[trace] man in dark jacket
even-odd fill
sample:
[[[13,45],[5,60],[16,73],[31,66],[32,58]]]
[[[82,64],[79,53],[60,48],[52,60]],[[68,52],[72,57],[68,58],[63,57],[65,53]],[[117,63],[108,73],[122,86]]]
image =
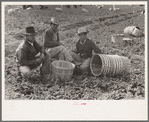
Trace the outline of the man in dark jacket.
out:
[[[39,45],[35,40],[35,35],[37,34],[34,29],[34,27],[27,27],[26,30],[25,37],[26,37],[18,47],[16,51],[16,60],[18,65],[19,73],[20,71],[22,75],[26,77],[29,77],[31,73],[31,70],[42,64],[41,69],[40,67],[41,74],[46,74],[44,73],[49,74],[50,72],[50,59],[49,55],[45,53],[44,47]]]
[[[101,51],[97,46],[96,46],[94,42],[87,38],[87,34],[88,32],[86,28],[82,27],[83,28],[79,28],[78,31],[79,40],[76,44],[76,50],[75,50],[72,52],[71,53],[72,56],[76,62],[80,62],[81,63],[80,68],[83,74],[87,74],[88,72],[90,61],[90,60],[92,56],[92,51],[96,52],[94,53],[99,53],[100,55]]]
[[[51,18],[50,27],[51,28],[49,28],[45,31],[44,40],[44,46],[46,50],[47,54],[48,53],[51,58],[57,58],[61,60],[65,60],[71,62],[73,62],[73,59],[69,52],[62,44],[59,39],[59,35],[58,28],[59,24],[57,20],[55,18]]]

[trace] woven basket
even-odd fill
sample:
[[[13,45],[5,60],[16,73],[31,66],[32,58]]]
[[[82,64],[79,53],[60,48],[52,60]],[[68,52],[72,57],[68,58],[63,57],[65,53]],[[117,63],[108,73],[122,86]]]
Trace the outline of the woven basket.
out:
[[[53,61],[51,66],[52,70],[52,74],[55,79],[59,79],[63,81],[66,81],[71,80],[72,75],[75,67],[75,65],[69,62],[64,61],[60,60],[56,60],[58,61]]]
[[[131,64],[128,58],[126,57],[124,57],[116,55],[108,55],[97,54],[93,55],[91,59],[90,66],[91,71],[94,76],[109,76],[124,75],[130,72],[130,66]]]

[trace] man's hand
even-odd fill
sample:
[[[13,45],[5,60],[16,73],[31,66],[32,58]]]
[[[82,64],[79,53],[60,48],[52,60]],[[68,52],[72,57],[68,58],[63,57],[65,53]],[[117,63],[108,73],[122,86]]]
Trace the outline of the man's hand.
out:
[[[48,50],[45,50],[45,53],[48,54]]]
[[[42,60],[42,62],[45,58],[45,57],[44,53],[41,53],[40,57]]]
[[[35,58],[40,57],[40,52],[34,56],[37,57]]]
[[[74,48],[72,47],[71,51],[75,53],[77,52],[77,50],[74,46]]]
[[[41,58],[37,58],[36,60],[37,64],[39,64],[43,61],[42,60]]]

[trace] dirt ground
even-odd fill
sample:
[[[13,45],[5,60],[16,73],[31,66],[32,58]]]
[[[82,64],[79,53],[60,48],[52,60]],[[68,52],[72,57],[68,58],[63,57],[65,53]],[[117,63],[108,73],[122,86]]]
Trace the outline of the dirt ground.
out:
[[[114,11],[109,10],[113,5],[105,5],[103,9],[99,9],[95,6],[88,5],[76,8],[63,8],[62,12],[55,11],[55,7],[61,7],[59,6],[48,6],[48,9],[44,10],[40,10],[38,6],[33,9],[27,11],[22,9],[18,12],[12,15],[8,15],[7,11],[11,8],[20,7],[17,5],[6,5],[5,8],[5,81],[5,99],[9,100],[12,99],[18,99],[22,100],[26,99],[37,100],[50,100],[52,99],[57,100],[61,99],[78,100],[106,100],[139,99],[145,99],[145,41],[144,37],[135,37],[127,35],[123,37],[117,37],[115,38],[121,40],[124,38],[129,38],[133,39],[133,42],[126,42],[115,44],[111,43],[111,35],[119,34],[123,34],[125,27],[130,26],[138,26],[144,33],[145,19],[145,15],[140,12],[144,10],[144,6],[130,5],[117,5],[116,7],[121,9]],[[65,83],[57,82],[50,76],[44,79],[41,78],[39,74],[39,67],[34,72],[34,74],[28,82],[20,81],[17,76],[17,69],[15,59],[15,51],[22,39],[22,33],[24,33],[27,26],[33,25],[39,33],[36,38],[37,42],[42,45],[42,40],[44,31],[50,26],[49,24],[51,17],[55,17],[59,19],[60,23],[59,29],[61,42],[69,49],[73,48],[78,39],[76,34],[78,28],[84,26],[88,28],[89,32],[88,37],[92,39],[102,51],[103,54],[116,54],[121,56],[125,56],[129,58],[131,62],[131,72],[129,76],[105,77],[94,77],[93,75],[86,77],[80,76],[73,76],[71,81]],[[82,8],[85,8],[90,12],[86,13],[81,11]]]

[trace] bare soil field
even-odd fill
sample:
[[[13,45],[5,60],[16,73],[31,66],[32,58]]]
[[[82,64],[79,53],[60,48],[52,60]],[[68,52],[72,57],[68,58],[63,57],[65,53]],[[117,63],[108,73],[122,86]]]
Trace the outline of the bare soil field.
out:
[[[8,9],[18,7],[18,5],[6,5],[5,8],[5,74],[5,79],[2,81],[5,82],[5,99],[8,100],[16,99],[23,100],[62,100],[66,99],[69,100],[106,100],[139,99],[145,99],[145,37],[135,37],[127,35],[123,37],[120,36],[116,38],[120,40],[124,38],[129,38],[133,39],[133,42],[128,41],[121,43],[115,44],[111,42],[111,35],[120,34],[124,34],[124,29],[128,26],[138,26],[144,33],[145,21],[145,15],[140,12],[144,10],[144,6],[130,5],[117,5],[116,7],[121,9],[114,11],[110,11],[109,9],[113,5],[105,5],[103,9],[99,9],[95,6],[91,6],[87,5],[81,7],[75,8],[64,8],[62,12],[55,11],[55,7],[61,7],[53,5],[51,6],[49,5],[47,10],[40,10],[38,6],[28,11],[21,9],[20,12],[10,15],[7,14]],[[76,34],[78,28],[84,26],[88,28],[89,32],[88,37],[92,39],[102,51],[103,54],[116,54],[121,56],[125,56],[129,58],[131,62],[131,71],[130,75],[126,76],[108,77],[94,77],[93,75],[86,77],[80,75],[76,76],[73,76],[71,81],[64,83],[59,81],[55,82],[51,75],[43,80],[40,76],[39,69],[38,67],[34,72],[34,74],[28,82],[20,81],[17,75],[17,68],[15,60],[15,51],[22,39],[22,34],[24,33],[27,26],[33,25],[38,33],[36,39],[39,44],[42,44],[44,31],[50,26],[49,22],[50,22],[51,17],[55,17],[59,19],[60,23],[59,31],[60,35],[60,40],[68,49],[72,49],[75,45],[78,39]],[[82,8],[85,8],[90,12],[86,13],[81,11]]]

